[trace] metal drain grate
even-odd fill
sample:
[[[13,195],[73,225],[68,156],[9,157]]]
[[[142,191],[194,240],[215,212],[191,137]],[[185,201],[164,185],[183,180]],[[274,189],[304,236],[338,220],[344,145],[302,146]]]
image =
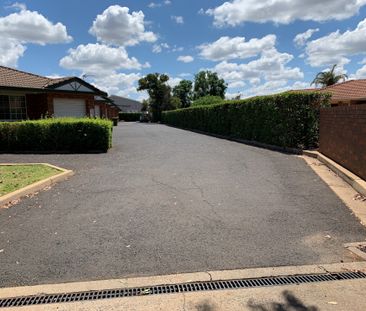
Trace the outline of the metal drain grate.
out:
[[[176,284],[162,285],[148,287],[144,287],[104,290],[97,290],[81,292],[54,294],[49,294],[17,297],[0,299],[0,308],[50,304],[83,301],[97,300],[115,298],[150,295],[155,295],[175,293],[205,291],[249,288],[260,287],[281,286],[295,284],[301,284],[317,282],[323,282],[340,280],[361,279],[366,278],[366,274],[362,272],[342,272],[338,273],[310,274],[301,275],[283,276],[230,280],[198,282]]]

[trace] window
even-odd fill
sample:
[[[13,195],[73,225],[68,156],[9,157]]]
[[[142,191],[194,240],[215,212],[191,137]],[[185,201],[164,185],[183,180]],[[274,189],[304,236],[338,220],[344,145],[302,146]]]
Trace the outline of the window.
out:
[[[25,96],[16,96],[0,95],[0,120],[21,120],[26,119],[26,109]]]

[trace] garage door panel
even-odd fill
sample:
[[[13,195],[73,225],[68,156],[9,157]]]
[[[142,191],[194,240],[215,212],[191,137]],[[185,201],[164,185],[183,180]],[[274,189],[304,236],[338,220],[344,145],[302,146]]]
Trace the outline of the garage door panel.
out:
[[[55,98],[54,101],[54,116],[57,117],[85,117],[86,115],[86,105],[85,100],[81,99],[73,99],[59,98]]]

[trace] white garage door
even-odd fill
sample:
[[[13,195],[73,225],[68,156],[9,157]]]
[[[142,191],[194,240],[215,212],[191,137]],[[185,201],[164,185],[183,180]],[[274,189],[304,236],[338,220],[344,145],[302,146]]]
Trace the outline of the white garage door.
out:
[[[100,106],[99,105],[95,105],[95,117],[99,117],[97,118],[101,117],[100,110]]]
[[[79,99],[71,99],[59,98],[55,98],[53,104],[54,102],[54,116],[57,117],[85,117],[86,115],[86,107],[85,100]]]

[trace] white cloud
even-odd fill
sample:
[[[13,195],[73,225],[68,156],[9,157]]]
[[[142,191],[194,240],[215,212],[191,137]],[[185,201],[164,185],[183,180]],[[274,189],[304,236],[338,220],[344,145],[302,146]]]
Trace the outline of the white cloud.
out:
[[[153,32],[145,31],[144,18],[144,13],[141,11],[129,13],[129,8],[116,5],[112,5],[105,10],[102,14],[98,15],[94,21],[92,26],[89,31],[91,34],[96,36],[98,41],[107,44],[111,44],[119,46],[132,46],[144,41],[150,42],[154,42],[157,40],[157,36]]]
[[[152,52],[155,53],[160,53],[164,50],[162,49],[168,49],[171,47],[166,43],[161,43],[159,44],[154,44],[152,48]]]
[[[177,59],[178,61],[186,63],[189,63],[194,61],[194,58],[191,56],[189,55],[185,55],[187,56],[179,56]]]
[[[172,21],[173,20],[178,24],[184,24],[184,18],[181,16],[171,16]]]
[[[213,69],[215,71],[228,82],[233,82],[246,80],[258,82],[258,79],[273,80],[298,80],[303,78],[303,72],[297,67],[288,67],[287,65],[293,58],[292,54],[278,52],[275,48],[263,51],[259,58],[249,62],[241,64],[224,61],[216,65]]]
[[[54,24],[42,15],[35,11],[26,10],[25,7],[19,12],[13,13],[4,17],[0,17],[0,36],[2,40],[7,39],[12,39],[24,44],[29,43],[33,43],[42,45],[54,43],[67,43],[72,41],[72,37],[67,34],[66,28],[63,24],[59,23]]]
[[[190,73],[181,73],[177,76],[184,78],[192,76],[192,74]]]
[[[175,45],[172,49],[171,51],[174,52],[180,52],[184,50],[184,47],[179,47]]]
[[[301,81],[297,81],[292,84],[288,84],[288,80],[276,80],[274,81],[266,81],[265,83],[255,86],[252,87],[244,91],[244,97],[248,97],[260,95],[266,95],[279,93],[290,90],[309,88],[309,83]]]
[[[235,26],[245,22],[260,22],[258,23],[272,22],[280,24],[287,24],[295,20],[313,21],[340,20],[348,18],[358,13],[360,8],[366,4],[366,0],[351,0],[347,1],[341,0],[310,0],[306,1],[302,0],[264,0],[260,1],[256,0],[230,0],[215,8],[207,10],[206,13],[214,17],[214,24],[219,27],[227,25],[231,26]]]
[[[8,7],[11,8],[12,8],[23,11],[24,10],[26,10],[26,5],[23,3],[16,2],[14,3]]]
[[[156,8],[162,7],[164,5],[170,5],[171,3],[171,1],[169,0],[165,0],[165,1],[157,3],[158,2],[150,2],[148,5],[148,7],[153,9]]]
[[[214,61],[219,61],[233,59],[243,59],[251,57],[256,56],[263,50],[273,48],[276,42],[276,35],[268,35],[264,37],[259,39],[257,38],[253,38],[246,42],[244,37],[235,37],[231,38],[226,36],[220,38],[216,41],[211,43],[199,45],[197,48],[201,50],[200,54],[203,58]]]
[[[239,94],[231,89],[243,88],[247,85],[246,82],[249,82],[249,87],[244,89],[241,93],[244,97],[269,94],[295,88],[303,88],[304,86],[301,81],[304,76],[303,72],[297,67],[291,67],[287,65],[293,58],[292,54],[278,52],[275,47],[262,51],[260,55],[257,59],[244,63],[237,63],[225,61],[221,62],[209,70],[216,71],[228,84],[228,89],[229,97],[234,97]]]
[[[120,69],[140,69],[144,67],[149,67],[149,64],[141,65],[135,57],[129,58],[129,57],[126,51],[123,47],[116,48],[96,43],[96,44],[79,45],[77,48],[69,50],[69,54],[60,60],[60,66],[61,66],[67,69],[80,70],[82,73],[97,76],[103,76]]]
[[[234,81],[236,82],[232,82],[228,84],[228,88],[240,88],[245,86],[247,84],[243,81]]]
[[[177,85],[178,85],[181,80],[182,82],[182,79],[178,77],[170,77],[170,78],[167,83],[171,88],[173,88]]]
[[[105,91],[111,95],[117,95],[127,97],[137,97],[138,93],[136,89],[137,87],[137,81],[141,78],[140,74],[136,73],[132,73],[128,74],[114,72],[105,76],[96,77],[92,77],[92,83],[97,87]]]
[[[8,40],[0,40],[0,65],[2,65],[12,67],[16,67],[19,58],[22,57],[26,49],[26,47],[15,40],[11,40],[7,39]]]
[[[338,30],[328,35],[309,42],[307,43],[305,51],[307,56],[307,60],[310,65],[314,67],[317,67],[326,65],[337,64],[341,67],[350,62],[349,55],[366,54],[366,18],[360,22],[354,30],[348,30],[342,33]]]
[[[155,8],[163,6],[161,5],[163,4],[159,3],[152,2],[148,4],[149,9],[150,8]]]
[[[306,31],[302,33],[297,34],[293,40],[295,44],[297,47],[301,47],[305,45],[307,41],[311,38],[313,34],[319,31],[319,28],[315,28],[317,29],[309,29]]]
[[[72,37],[67,34],[66,28],[63,24],[59,23],[54,24],[38,12],[27,10],[25,5],[20,3],[14,3],[11,7],[20,11],[0,18],[0,35],[1,39],[0,44],[0,64],[7,66],[16,67],[19,58],[22,57],[26,49],[26,45],[30,43],[42,45],[48,44],[65,43],[72,41]]]
[[[200,8],[200,10],[198,12],[199,15],[204,15],[205,14],[205,10],[202,8]]]
[[[350,79],[365,79],[366,77],[366,65],[363,66],[357,70],[354,74],[350,75]]]

